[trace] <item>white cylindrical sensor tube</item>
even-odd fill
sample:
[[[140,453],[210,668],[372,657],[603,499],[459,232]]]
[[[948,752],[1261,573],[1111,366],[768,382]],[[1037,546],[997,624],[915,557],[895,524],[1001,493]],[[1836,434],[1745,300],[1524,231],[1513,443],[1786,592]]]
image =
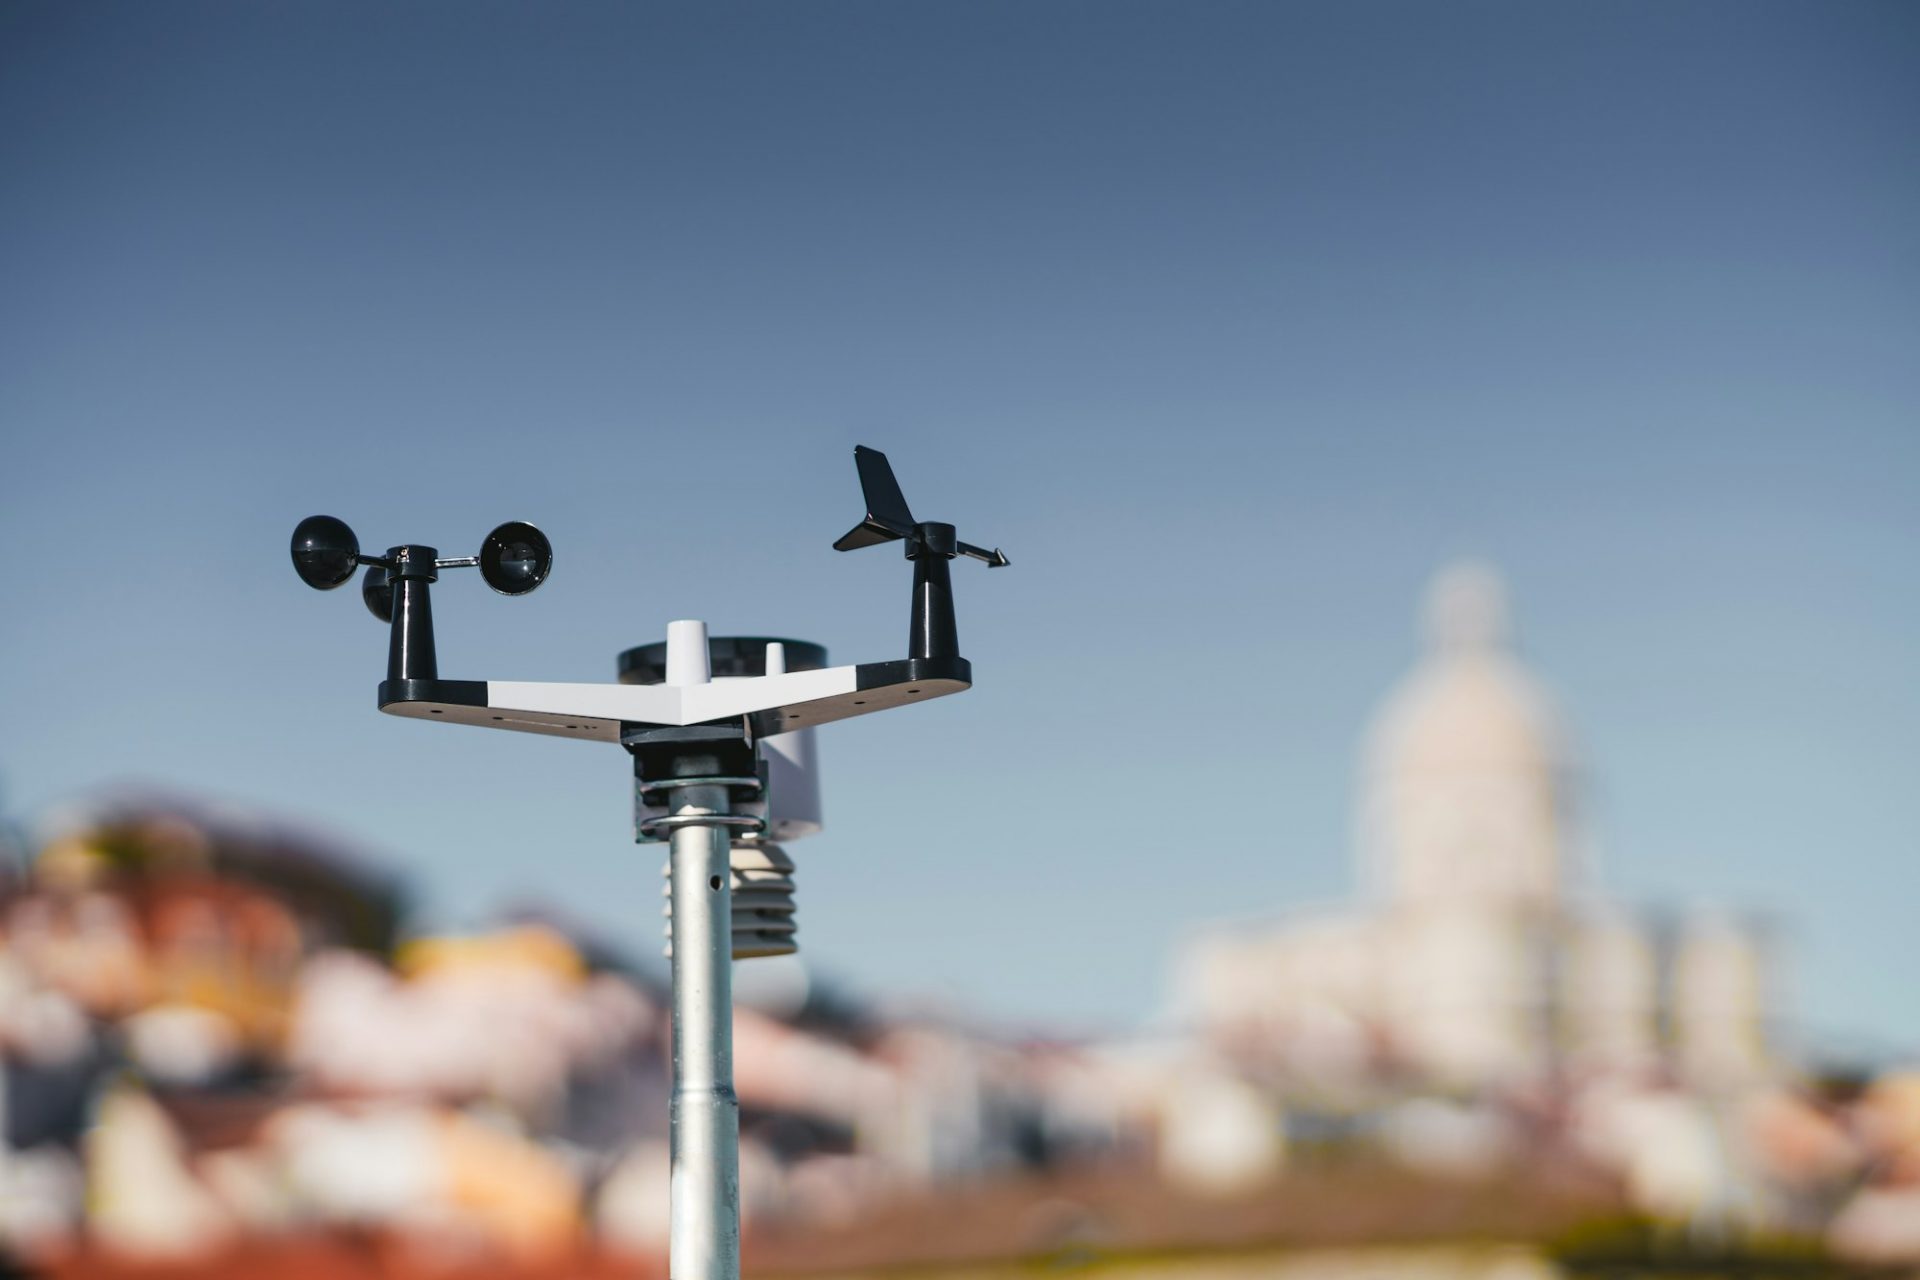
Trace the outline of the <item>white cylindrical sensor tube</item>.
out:
[[[672,686],[686,686],[706,684],[711,681],[707,626],[704,622],[695,620],[679,620],[668,623],[667,633],[665,684]]]

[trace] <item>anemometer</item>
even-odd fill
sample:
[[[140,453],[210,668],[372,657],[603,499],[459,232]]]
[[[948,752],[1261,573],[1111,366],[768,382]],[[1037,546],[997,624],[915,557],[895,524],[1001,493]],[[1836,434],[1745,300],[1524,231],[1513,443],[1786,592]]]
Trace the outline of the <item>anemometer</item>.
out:
[[[390,629],[388,672],[378,689],[378,709],[395,716],[619,743],[633,758],[636,840],[665,843],[673,1034],[671,1280],[736,1280],[739,1274],[738,1109],[732,1076],[731,960],[795,951],[793,861],[779,844],[822,829],[811,732],[816,726],[965,691],[972,684],[971,666],[959,653],[949,562],[961,556],[1004,568],[1008,557],[959,540],[954,525],[915,519],[884,454],[860,445],[854,452],[867,515],[832,546],[844,552],[897,541],[914,567],[908,652],[906,658],[829,668],[823,647],[795,640],[709,636],[703,621],[671,621],[665,641],[623,652],[616,684],[441,679],[428,592],[442,569],[474,567],[497,593],[524,596],[547,579],[554,559],[549,539],[531,523],[507,522],[489,532],[476,556],[441,558],[434,546],[398,545],[379,556],[363,555],[352,529],[334,516],[311,516],[295,527],[290,550],[297,575],[316,590],[337,589],[365,567],[361,598]]]

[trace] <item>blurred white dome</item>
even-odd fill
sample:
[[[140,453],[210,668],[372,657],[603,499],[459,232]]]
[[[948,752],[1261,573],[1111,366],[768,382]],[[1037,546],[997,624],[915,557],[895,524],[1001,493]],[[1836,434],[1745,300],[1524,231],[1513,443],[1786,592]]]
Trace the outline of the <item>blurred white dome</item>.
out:
[[[1368,771],[1373,774],[1481,773],[1490,770],[1515,770],[1551,781],[1564,762],[1564,736],[1548,696],[1511,652],[1506,589],[1497,572],[1482,563],[1466,562],[1441,570],[1429,588],[1425,609],[1426,657],[1385,700],[1368,733]]]
[[[1507,901],[1551,899],[1558,891],[1561,833],[1569,760],[1565,735],[1547,694],[1512,653],[1506,591],[1498,573],[1482,563],[1459,563],[1441,571],[1428,591],[1424,615],[1426,651],[1418,666],[1386,697],[1367,734],[1362,773],[1362,850],[1397,898],[1469,897]]]

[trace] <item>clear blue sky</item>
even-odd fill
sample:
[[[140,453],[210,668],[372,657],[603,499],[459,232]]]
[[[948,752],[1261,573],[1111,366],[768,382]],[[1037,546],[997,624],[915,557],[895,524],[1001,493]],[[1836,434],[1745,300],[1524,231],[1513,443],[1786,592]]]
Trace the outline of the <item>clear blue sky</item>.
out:
[[[1793,1005],[1810,1025],[1920,1044],[1914,909],[1920,887],[1920,8],[1899,3],[1354,4],[12,4],[0,10],[0,509],[12,591],[0,621],[0,782],[17,813],[138,780],[319,820],[395,859],[439,923],[468,924],[531,892],[655,947],[659,853],[628,844],[627,760],[616,749],[390,720],[373,712],[386,641],[351,593],[312,594],[287,567],[287,532],[308,512],[342,515],[375,547],[412,539],[464,554],[502,518],[538,521],[558,548],[552,582],[520,601],[456,577],[435,594],[445,675],[592,681],[674,617],[823,641],[842,662],[902,652],[908,573],[889,553],[827,550],[857,513],[850,446],[886,448],[916,508],[1014,556],[1005,573],[956,566],[972,694],[826,733],[828,835],[798,846],[804,945],[817,966],[873,993],[920,995],[1037,1026],[1125,1027],[1159,1006],[1170,945],[1191,922],[1348,894],[1353,751],[1370,708],[1412,659],[1414,597],[1437,562],[1472,551],[1508,569],[1526,651],[1561,697],[1589,764],[1604,883],[1637,901],[1725,902],[1777,913],[1787,929]]]

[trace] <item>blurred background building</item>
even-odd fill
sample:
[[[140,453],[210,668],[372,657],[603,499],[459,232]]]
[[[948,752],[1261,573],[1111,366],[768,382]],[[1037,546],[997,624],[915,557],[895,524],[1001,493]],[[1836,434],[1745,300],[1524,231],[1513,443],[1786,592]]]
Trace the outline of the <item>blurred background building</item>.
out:
[[[1648,911],[1608,898],[1589,864],[1577,752],[1552,700],[1514,652],[1504,584],[1490,566],[1461,563],[1437,576],[1426,599],[1423,657],[1374,714],[1359,766],[1355,855],[1369,896],[1357,907],[1293,914],[1274,924],[1228,925],[1202,932],[1183,961],[1180,1002],[1211,1042],[1301,1075],[1408,1080],[1433,1089],[1471,1094],[1614,1073],[1670,1077],[1707,1091],[1747,1086],[1779,1068],[1769,1054],[1768,933],[1729,910]]]

